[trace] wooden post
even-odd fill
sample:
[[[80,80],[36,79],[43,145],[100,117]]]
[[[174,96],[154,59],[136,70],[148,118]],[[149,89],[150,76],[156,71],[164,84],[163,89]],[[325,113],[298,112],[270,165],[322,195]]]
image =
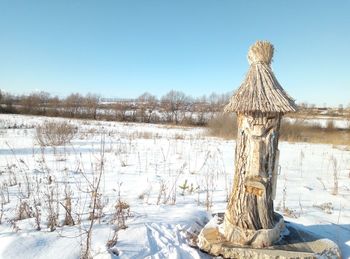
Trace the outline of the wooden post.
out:
[[[273,45],[265,41],[258,41],[249,49],[248,58],[250,66],[244,82],[234,94],[229,103],[225,108],[225,112],[233,112],[237,113],[238,129],[235,154],[235,167],[233,187],[224,216],[224,222],[220,225],[210,222],[204,227],[198,237],[198,246],[203,250],[215,255],[223,254],[227,257],[245,257],[244,251],[234,247],[240,246],[258,248],[271,246],[274,242],[280,238],[280,233],[284,226],[283,217],[274,212],[273,202],[276,192],[276,186],[279,154],[278,145],[280,124],[283,114],[296,111],[296,106],[293,99],[285,92],[278,82],[270,67],[274,50]]]
[[[233,189],[227,207],[225,215],[225,235],[227,239],[233,243],[247,245],[252,241],[251,235],[242,237],[241,234],[237,234],[237,227],[243,231],[249,230],[253,233],[258,230],[263,229],[273,229],[279,219],[275,219],[272,195],[272,191],[275,184],[273,174],[275,171],[279,129],[281,117],[279,114],[270,114],[256,113],[251,115],[243,114],[238,114],[237,118],[238,124],[238,132],[235,155],[235,171]]]
[[[269,43],[259,41],[249,49],[248,57],[250,68],[244,82],[231,99],[229,104],[224,109],[228,112],[233,111],[237,113],[238,129],[235,154],[235,169],[233,189],[226,209],[223,227],[225,239],[233,244],[244,245],[251,245],[257,247],[269,246],[279,238],[280,229],[283,225],[283,218],[275,214],[273,203],[275,193],[279,152],[278,147],[279,132],[282,115],[287,112],[295,111],[296,107],[293,100],[289,97],[279,84],[270,67],[274,47]]]
[[[321,254],[336,258],[341,258],[339,247],[331,241],[317,236],[312,237],[313,242],[312,249],[302,236],[313,236],[294,226],[287,226],[291,233],[299,234],[281,238],[281,244],[270,248],[280,237],[281,231],[284,227],[283,217],[274,212],[273,201],[275,197],[279,155],[278,144],[280,124],[283,114],[296,111],[296,106],[293,99],[285,92],[276,79],[270,67],[274,48],[269,42],[259,41],[249,49],[248,58],[250,65],[248,72],[244,81],[232,97],[229,104],[225,108],[225,112],[237,112],[238,129],[235,156],[235,167],[233,189],[228,202],[223,222],[217,217],[213,217],[199,233],[197,242],[198,248],[215,256],[221,256],[229,258],[314,258]],[[256,248],[270,247],[266,249],[256,249]]]
[[[251,116],[247,116],[243,114],[238,114],[238,133],[235,159],[236,163],[235,174],[233,191],[228,204],[228,209],[226,217],[229,221],[238,226],[247,229],[257,230],[263,228],[268,229],[274,226],[273,204],[271,195],[273,183],[272,181],[278,142],[278,134],[280,122],[280,115],[274,114],[269,117],[264,114],[255,114]]]

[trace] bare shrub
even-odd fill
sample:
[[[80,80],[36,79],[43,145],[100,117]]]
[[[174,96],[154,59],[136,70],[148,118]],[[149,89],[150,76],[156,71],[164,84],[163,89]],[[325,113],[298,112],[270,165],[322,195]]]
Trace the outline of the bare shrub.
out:
[[[177,196],[177,183],[179,178],[182,173],[183,175],[184,170],[186,167],[187,166],[186,163],[182,163],[184,164],[177,170],[175,174],[171,176],[169,183],[170,184],[166,187],[168,190],[168,192],[164,191],[166,192],[165,198],[163,203],[166,204],[170,203],[168,204],[174,205],[176,204]]]
[[[6,204],[10,202],[10,198],[8,185],[7,182],[4,182],[0,187],[0,193],[1,203]]]
[[[6,170],[8,171],[8,182],[10,187],[15,186],[16,186],[18,182],[17,179],[15,172],[17,169],[18,168],[16,164],[12,164],[12,165],[7,164]]]
[[[40,231],[41,229],[41,212],[40,208],[41,202],[36,199],[34,199],[34,214],[35,218],[36,230]]]
[[[55,146],[64,145],[70,142],[76,133],[77,129],[72,125],[66,122],[46,122],[36,128],[36,139],[38,143],[42,146]]]
[[[127,218],[131,216],[130,211],[130,206],[126,201],[122,201],[121,196],[121,187],[122,183],[119,183],[118,194],[118,198],[117,202],[115,206],[115,211],[112,219],[113,225],[113,236],[108,240],[106,245],[109,252],[117,256],[119,255],[119,250],[114,246],[117,244],[118,240],[118,233],[120,229],[126,229],[127,227],[126,222]]]
[[[119,230],[116,226],[114,229],[112,238],[111,238],[108,240],[106,245],[109,252],[117,256],[119,256],[119,252],[117,248],[113,246],[115,246],[117,244],[118,240],[118,230]]]
[[[16,220],[21,220],[33,217],[34,215],[34,214],[31,207],[29,206],[28,202],[24,200],[20,200],[18,208]]]
[[[284,176],[284,182],[282,194],[282,205],[280,202],[276,208],[278,210],[282,212],[283,214],[284,215],[291,218],[297,218],[301,214],[297,215],[295,210],[291,209],[286,206],[287,196],[287,179],[285,175]],[[299,201],[299,205],[302,212],[302,208],[300,198]]]
[[[208,124],[209,134],[213,136],[220,137],[227,139],[231,139],[236,138],[237,132],[237,125],[236,116],[232,114],[221,113],[209,120]]]
[[[214,179],[213,175],[208,172],[205,175],[205,192],[206,196],[205,200],[205,204],[207,211],[211,211],[210,210],[213,204],[213,191]]]
[[[35,221],[36,226],[36,230],[40,231],[41,229],[41,187],[41,179],[39,179],[36,175],[35,180],[35,187],[32,195],[34,211]]]
[[[333,204],[330,202],[324,202],[326,203],[318,204],[320,205],[314,204],[313,207],[320,209],[326,213],[328,214],[332,214],[333,212]]]
[[[216,183],[215,182],[216,180],[214,171],[212,167],[207,167],[204,174],[204,184],[205,200],[205,204],[207,211],[210,211],[213,205],[213,196],[215,188]]]
[[[52,188],[48,188],[47,193],[45,193],[47,206],[47,226],[50,230],[51,232],[55,231],[57,226],[58,226],[58,216],[59,214],[57,208],[55,208],[55,196],[54,189]]]
[[[95,208],[95,209],[90,211],[89,214],[89,220],[96,219],[100,220],[103,215],[103,211],[104,205],[102,201],[102,193],[101,193],[93,191],[91,193],[91,201],[90,208]]]
[[[85,241],[82,240],[81,254],[80,258],[84,259],[88,259],[92,258],[91,251],[91,246],[93,230],[93,227],[96,222],[96,219],[100,219],[102,212],[103,206],[101,201],[102,195],[100,192],[100,188],[103,174],[104,174],[105,154],[105,136],[106,135],[102,134],[100,144],[100,152],[98,160],[98,163],[96,163],[96,168],[93,172],[93,177],[92,181],[89,181],[86,174],[82,171],[82,176],[86,179],[89,186],[88,191],[91,196],[91,202],[90,206],[91,210],[89,213],[89,221],[90,221],[88,226],[85,230],[86,237]]]
[[[65,214],[64,225],[68,225],[70,226],[75,225],[75,223],[72,214],[72,193],[67,183],[65,186],[65,192],[64,205],[63,203],[59,203],[64,207],[66,213]]]
[[[283,214],[284,215],[291,218],[297,218],[298,216],[296,213],[296,211],[287,207],[287,208],[284,209]]]
[[[129,216],[130,218],[130,205],[126,202],[119,199],[116,204],[115,206],[114,223],[117,229],[125,229],[127,228],[126,221]]]

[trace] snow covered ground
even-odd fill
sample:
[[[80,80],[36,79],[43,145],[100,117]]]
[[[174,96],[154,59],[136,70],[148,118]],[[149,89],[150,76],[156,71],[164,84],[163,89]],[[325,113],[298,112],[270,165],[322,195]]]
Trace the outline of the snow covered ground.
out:
[[[96,219],[92,234],[92,253],[95,258],[211,258],[190,245],[191,239],[209,219],[212,213],[223,212],[226,205],[226,198],[231,188],[234,165],[233,161],[235,142],[206,136],[205,129],[174,127],[159,125],[106,122],[14,115],[0,115],[0,219],[0,258],[79,258],[90,222],[89,218],[90,206],[92,199],[90,189],[102,169],[101,185],[98,191],[100,218]],[[345,259],[350,257],[350,151],[343,147],[313,144],[280,142],[280,168],[275,205],[275,209],[281,213],[286,212],[285,219],[301,225],[305,229],[327,237],[338,243]],[[36,127],[47,121],[67,121],[77,127],[78,131],[71,143],[56,147],[41,147],[36,140]],[[117,243],[108,250],[105,244],[112,238],[115,227],[116,204],[120,200],[131,206],[129,211],[125,211],[127,229],[119,229]],[[72,217],[76,224],[72,226],[64,225],[66,192],[71,193],[72,203]],[[53,194],[51,210],[59,214],[59,224],[52,233],[47,226],[50,213],[50,194]],[[30,218],[18,219],[23,202],[29,205]],[[37,230],[36,214],[40,220],[41,231]],[[333,195],[336,182],[338,194]]]
[[[296,118],[286,117],[282,119],[284,120],[293,123],[297,122],[301,122],[305,123],[309,125],[318,126],[325,128],[331,123],[333,124],[334,128],[343,129],[349,129],[350,127],[350,119],[342,118],[331,117],[321,116],[316,116],[318,117],[308,118]]]

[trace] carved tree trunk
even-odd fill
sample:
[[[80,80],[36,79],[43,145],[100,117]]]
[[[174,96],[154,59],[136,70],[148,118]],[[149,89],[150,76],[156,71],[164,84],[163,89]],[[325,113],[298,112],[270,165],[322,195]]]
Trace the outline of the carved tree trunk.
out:
[[[232,227],[255,231],[262,229],[271,229],[275,226],[273,202],[276,180],[278,152],[278,138],[281,116],[278,112],[273,114],[261,113],[243,114],[239,113],[237,117],[238,125],[238,133],[236,145],[235,158],[236,163],[233,190],[227,208],[225,215],[225,233]],[[232,240],[232,235],[229,239],[236,243],[245,243],[241,240]]]
[[[257,41],[248,51],[249,70],[244,81],[231,98],[229,103],[225,107],[225,112],[237,112],[238,130],[235,158],[235,171],[233,189],[229,199],[223,223],[218,226],[213,226],[213,222],[209,222],[203,229],[198,237],[198,244],[201,249],[215,255],[221,254],[235,257],[236,246],[249,246],[255,248],[271,247],[280,237],[280,233],[285,228],[283,217],[274,212],[273,201],[276,191],[276,187],[279,151],[278,146],[279,131],[281,118],[283,114],[297,110],[294,100],[287,94],[278,82],[271,69],[271,65],[274,49],[271,43],[264,41]]]

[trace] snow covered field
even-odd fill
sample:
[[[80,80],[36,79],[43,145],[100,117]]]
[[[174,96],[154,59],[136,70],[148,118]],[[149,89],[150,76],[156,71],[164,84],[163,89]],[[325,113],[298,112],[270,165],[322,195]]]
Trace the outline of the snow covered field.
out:
[[[298,122],[302,122],[308,124],[308,125],[319,126],[323,128],[326,128],[329,123],[333,123],[334,128],[341,129],[349,129],[350,127],[350,121],[349,119],[320,116],[316,116],[318,117],[310,118],[298,118],[284,117],[283,120],[293,123]]]
[[[98,211],[100,216],[96,218],[92,233],[92,253],[95,258],[211,258],[190,245],[192,234],[196,234],[214,213],[224,211],[227,197],[232,183],[235,142],[209,137],[203,128],[186,128],[157,125],[91,121],[2,114],[0,118],[0,207],[0,258],[79,258],[86,239],[86,231],[90,225],[91,199],[91,186],[95,185],[100,172],[102,172],[101,183],[97,193],[99,201]],[[280,168],[275,205],[275,209],[284,215],[285,219],[300,225],[307,230],[317,233],[333,240],[340,246],[344,258],[350,258],[350,151],[345,148],[328,145],[280,142]],[[78,131],[70,144],[54,147],[41,147],[36,140],[36,127],[47,121],[67,121],[77,127]],[[106,244],[113,237],[116,221],[116,204],[120,201],[128,205],[123,212],[127,228],[119,230],[117,243],[108,250]],[[72,219],[76,225],[70,226],[63,224],[66,216],[65,201],[67,192],[71,195]],[[53,213],[58,215],[58,226],[51,232],[47,225]],[[37,230],[39,219],[41,230]]]

